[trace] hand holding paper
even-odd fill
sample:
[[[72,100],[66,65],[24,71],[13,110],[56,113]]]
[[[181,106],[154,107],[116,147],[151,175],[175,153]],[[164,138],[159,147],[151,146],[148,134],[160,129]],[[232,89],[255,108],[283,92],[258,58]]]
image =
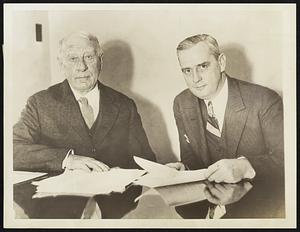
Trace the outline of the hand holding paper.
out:
[[[179,171],[181,171],[185,170],[185,167],[183,163],[179,162],[173,162],[175,163],[170,163],[164,164],[167,166],[171,168],[173,168]]]
[[[250,179],[254,178],[255,174],[255,172],[250,163],[246,158],[242,159],[222,159],[209,166],[205,175],[208,180],[212,182],[213,181],[217,183],[222,183],[220,182],[229,183],[236,183],[246,178],[246,179]]]

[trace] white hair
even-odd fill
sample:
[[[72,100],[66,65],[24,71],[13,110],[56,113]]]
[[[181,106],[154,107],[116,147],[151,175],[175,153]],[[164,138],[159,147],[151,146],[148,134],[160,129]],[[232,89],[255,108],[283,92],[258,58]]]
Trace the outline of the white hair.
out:
[[[70,34],[59,41],[59,48],[58,59],[61,63],[66,48],[68,43],[68,40],[71,38],[77,37],[78,38],[83,38],[91,42],[92,43],[98,57],[99,57],[101,61],[103,56],[103,51],[96,36],[93,35],[93,34],[83,31],[78,31]]]

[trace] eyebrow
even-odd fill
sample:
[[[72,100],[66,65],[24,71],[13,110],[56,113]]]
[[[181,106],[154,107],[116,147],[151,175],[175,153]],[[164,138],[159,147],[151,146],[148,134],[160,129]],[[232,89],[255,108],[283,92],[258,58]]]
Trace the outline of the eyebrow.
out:
[[[208,65],[212,62],[209,61],[207,61],[200,63],[195,65],[195,66]],[[192,67],[184,67],[180,70],[190,69]]]
[[[204,65],[208,65],[212,62],[208,61],[204,61],[206,62],[203,62],[199,64],[196,65],[200,66],[206,64]]]
[[[82,55],[81,51],[80,53],[79,53],[75,51],[72,51],[68,50],[70,51],[65,51],[66,56],[75,56]],[[83,55],[90,54],[88,55],[92,54],[94,54],[92,55],[96,54],[96,51],[94,50],[88,50],[84,52]]]

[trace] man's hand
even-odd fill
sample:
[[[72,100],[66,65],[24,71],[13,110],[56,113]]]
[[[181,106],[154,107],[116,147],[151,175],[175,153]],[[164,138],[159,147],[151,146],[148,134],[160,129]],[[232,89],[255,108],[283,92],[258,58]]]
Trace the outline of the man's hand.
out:
[[[206,173],[205,172],[206,177],[209,181],[213,181],[217,183],[225,182],[226,183],[236,183],[240,181],[245,178],[247,178],[251,179],[255,176],[255,172],[250,163],[246,158],[241,158],[243,159],[224,159],[220,160],[209,166]]]
[[[67,159],[66,162],[66,169],[72,170],[79,169],[83,170],[87,172],[95,171],[98,172],[108,171],[110,168],[105,164],[90,157],[83,156],[70,154]]]
[[[250,182],[246,182],[235,184],[228,184],[222,183],[222,184],[206,182],[207,185],[205,189],[204,188],[204,193],[208,201],[217,205],[226,205],[231,204],[238,201],[252,188],[252,184]]]
[[[171,168],[175,169],[179,171],[181,171],[185,170],[185,167],[183,163],[179,162],[173,162],[175,163],[170,163],[164,164],[167,166]]]

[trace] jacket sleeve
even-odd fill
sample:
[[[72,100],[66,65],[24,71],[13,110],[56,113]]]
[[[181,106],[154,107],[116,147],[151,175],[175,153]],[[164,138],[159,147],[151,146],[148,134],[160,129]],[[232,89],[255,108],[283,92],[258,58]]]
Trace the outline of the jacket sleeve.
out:
[[[138,112],[137,113],[137,109],[136,105],[132,99],[131,102],[131,107],[129,126],[129,142],[130,148],[129,150],[132,156],[135,155],[149,160],[156,161],[156,157],[149,144],[149,142],[142,124],[141,118]]]
[[[283,126],[283,106],[281,97],[275,93],[274,94],[263,97],[261,110],[259,112],[260,123],[266,148],[267,148],[267,154],[263,154],[255,156],[245,156],[249,161],[253,167],[256,172],[256,176],[272,176],[276,177],[280,176],[283,177],[284,173],[284,149]]]
[[[16,170],[29,171],[52,172],[62,172],[62,162],[68,152],[68,148],[62,148],[52,147],[45,144],[40,143],[41,132],[41,128],[36,98],[33,96],[28,99],[28,100],[24,110],[21,114],[20,120],[14,125],[13,130],[13,169]]]
[[[192,170],[202,168],[204,168],[198,161],[190,145],[186,140],[188,139],[184,137],[188,134],[186,133],[184,123],[180,109],[178,101],[179,100],[175,98],[173,106],[174,117],[176,122],[179,137],[180,149],[180,155],[181,161],[186,167],[187,168]]]

